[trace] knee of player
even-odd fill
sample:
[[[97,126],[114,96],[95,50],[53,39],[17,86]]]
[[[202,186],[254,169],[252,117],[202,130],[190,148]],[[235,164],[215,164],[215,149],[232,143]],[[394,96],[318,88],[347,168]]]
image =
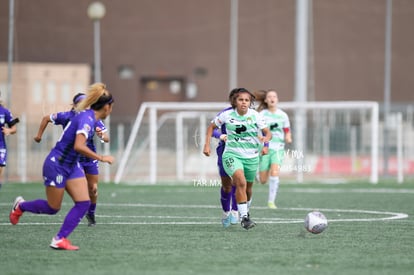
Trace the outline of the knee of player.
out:
[[[225,193],[231,193],[232,191],[232,186],[230,186],[222,185],[222,188]]]
[[[274,177],[278,177],[279,175],[279,170],[271,170],[270,172],[270,176]]]
[[[273,177],[279,176],[280,169],[279,165],[272,165],[272,166],[269,172],[269,175]]]
[[[260,172],[258,179],[258,181],[262,184],[266,184],[268,180],[268,176],[267,171],[263,172]]]
[[[224,190],[231,190],[232,188],[232,178],[227,176],[222,176],[221,179],[221,183]]]
[[[246,180],[243,174],[241,175],[234,176],[237,174],[233,175],[233,181],[236,187],[239,187],[244,188],[248,185],[247,184]]]
[[[60,210],[60,208],[54,208],[48,205],[48,209],[46,211],[49,215],[53,215],[57,214]]]

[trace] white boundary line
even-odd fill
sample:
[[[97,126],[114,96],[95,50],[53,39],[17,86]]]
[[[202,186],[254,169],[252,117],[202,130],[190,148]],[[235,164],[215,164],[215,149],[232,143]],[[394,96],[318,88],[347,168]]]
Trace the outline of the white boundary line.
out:
[[[219,217],[181,216],[168,216],[157,215],[153,216],[145,215],[132,216],[110,215],[96,215],[100,218],[133,219],[150,219],[171,220],[175,219],[182,220],[193,220],[193,221],[168,221],[120,222],[101,222],[98,224],[107,225],[195,225],[218,224]],[[403,213],[382,211],[339,209],[322,209],[318,208],[317,210],[326,213],[332,212],[337,213],[355,213],[386,216],[387,217],[362,218],[328,219],[328,223],[337,222],[364,222],[381,221],[403,219],[408,218],[408,214]],[[218,205],[172,205],[150,204],[126,204],[100,203],[100,207],[133,207],[156,208],[187,208],[210,209],[219,209]],[[267,217],[265,218],[255,218],[255,220],[260,221],[261,224],[278,224],[303,223],[304,219],[288,219]],[[315,210],[315,208],[278,208],[278,211],[303,211],[305,212]],[[60,224],[62,223],[50,222],[23,222],[18,225],[51,225]],[[253,207],[252,209],[260,210],[269,209],[265,207]],[[0,225],[11,225],[8,223],[0,223]],[[194,220],[203,219],[203,221],[195,221]],[[45,217],[45,215],[40,215],[39,217]],[[275,210],[273,213],[277,213]]]

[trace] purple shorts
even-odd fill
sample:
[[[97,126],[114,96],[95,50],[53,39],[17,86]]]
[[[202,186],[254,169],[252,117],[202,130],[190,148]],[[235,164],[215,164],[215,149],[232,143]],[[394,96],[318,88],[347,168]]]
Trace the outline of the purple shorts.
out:
[[[83,167],[85,174],[94,175],[98,175],[99,173],[99,165],[97,160],[90,160],[92,161],[80,162],[80,165]]]
[[[65,188],[66,184],[66,181],[72,179],[85,177],[84,171],[79,162],[71,167],[64,166],[60,164],[55,161],[53,161],[48,157],[45,161],[43,165],[43,170],[44,186],[53,186],[57,188]]]
[[[221,145],[219,144],[216,149],[216,152],[218,157],[217,162],[219,173],[220,176],[223,177],[228,177],[228,176],[224,169],[222,161],[222,157],[224,150],[224,145]]]
[[[0,151],[0,167],[2,167],[6,166],[7,160],[7,149],[3,148],[1,148]]]

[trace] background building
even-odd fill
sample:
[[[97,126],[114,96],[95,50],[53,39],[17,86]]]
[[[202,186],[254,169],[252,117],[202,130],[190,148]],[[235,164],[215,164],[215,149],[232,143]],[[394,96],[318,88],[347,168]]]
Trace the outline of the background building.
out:
[[[216,0],[207,1],[199,0],[132,0],[112,1],[104,0],[106,15],[101,21],[102,63],[102,79],[115,95],[117,102],[123,108],[115,108],[112,118],[134,116],[142,101],[225,101],[229,88],[229,67],[230,1]],[[382,101],[384,92],[384,68],[386,0],[313,0],[310,29],[310,77],[308,95],[308,100],[369,100]],[[275,88],[280,92],[282,101],[294,100],[294,69],[296,0],[262,0],[258,3],[254,1],[240,0],[238,23],[238,85],[252,89]],[[75,0],[39,1],[15,0],[15,17],[14,62],[53,63],[83,63],[93,67],[93,27],[86,11],[91,1]],[[413,103],[411,89],[414,85],[414,79],[411,75],[414,70],[414,36],[410,35],[414,20],[414,2],[409,0],[393,0],[392,43],[392,103]],[[7,61],[8,29],[8,0],[0,0],[0,61]],[[196,94],[186,95],[185,86],[187,82],[194,82],[198,88]],[[176,84],[170,85],[170,80],[177,80]],[[20,92],[15,85],[15,94]]]
[[[15,63],[13,66],[13,74],[14,78],[13,82],[12,111],[14,114],[25,115],[29,121],[35,121],[39,122],[44,115],[63,110],[67,110],[71,108],[72,99],[76,91],[84,91],[88,86],[90,82],[90,68],[87,64],[53,63]],[[1,88],[4,93],[7,89],[7,85],[3,85],[7,82],[7,63],[0,63],[0,80],[3,84]]]

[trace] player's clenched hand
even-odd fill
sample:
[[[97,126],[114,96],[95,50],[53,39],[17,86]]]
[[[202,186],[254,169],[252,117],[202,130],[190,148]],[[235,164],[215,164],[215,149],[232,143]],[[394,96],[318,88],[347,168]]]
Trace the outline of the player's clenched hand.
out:
[[[104,162],[109,163],[107,164],[112,164],[114,161],[115,160],[113,156],[109,155],[103,155],[101,161]]]
[[[204,145],[203,154],[206,156],[210,156],[211,152],[210,146],[207,144]]]

